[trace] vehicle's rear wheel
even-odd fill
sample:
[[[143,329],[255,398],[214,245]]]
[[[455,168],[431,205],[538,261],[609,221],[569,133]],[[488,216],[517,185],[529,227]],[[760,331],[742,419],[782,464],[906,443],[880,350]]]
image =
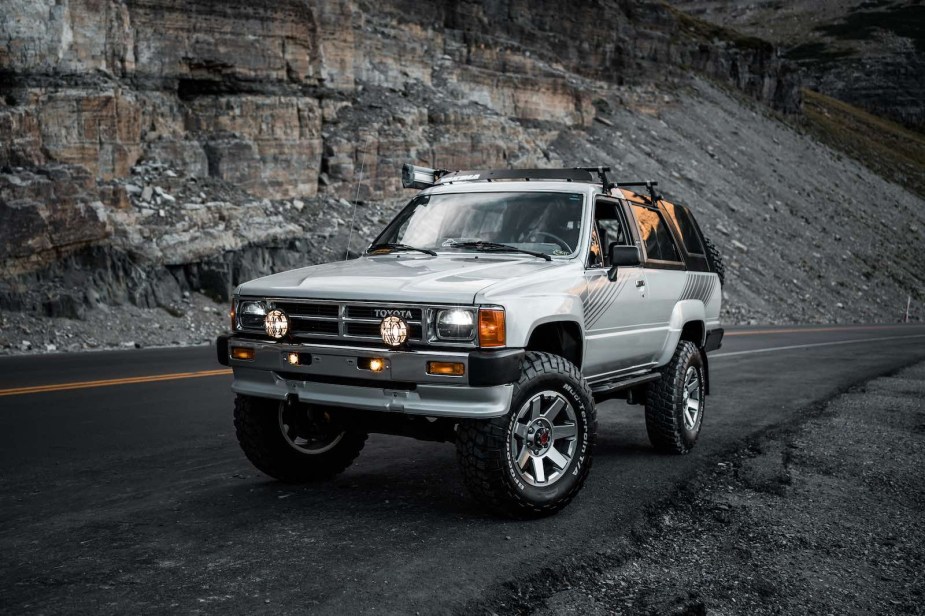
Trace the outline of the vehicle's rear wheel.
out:
[[[684,454],[690,451],[696,443],[702,425],[705,400],[705,375],[701,353],[694,343],[681,340],[670,363],[662,369],[661,378],[650,385],[646,395],[645,415],[647,432],[652,445],[660,451],[677,454]]]
[[[581,488],[590,470],[596,431],[596,415],[591,392],[577,367],[563,358],[549,353],[529,352],[525,355],[520,379],[515,384],[510,410],[505,416],[486,420],[468,420],[460,422],[457,433],[457,451],[464,481],[469,491],[476,499],[495,512],[514,517],[535,517],[552,514],[566,506]]]
[[[235,402],[234,422],[239,443],[246,456],[257,468],[273,478],[289,483],[300,483],[328,479],[346,469],[360,453],[367,438],[367,433],[346,429],[338,425],[336,418],[330,411],[304,405],[239,395]]]

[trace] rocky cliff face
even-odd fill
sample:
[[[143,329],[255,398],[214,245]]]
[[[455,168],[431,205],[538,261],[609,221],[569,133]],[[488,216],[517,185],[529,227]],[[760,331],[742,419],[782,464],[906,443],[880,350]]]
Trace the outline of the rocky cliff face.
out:
[[[200,289],[222,299],[234,283],[272,270],[343,256],[350,236],[355,251],[383,225],[400,199],[398,169],[407,160],[450,168],[593,164],[614,161],[628,174],[648,170],[637,158],[623,160],[623,151],[657,159],[661,149],[680,145],[642,135],[619,148],[587,151],[600,129],[619,119],[626,129],[699,98],[686,94],[691,72],[704,75],[754,101],[788,114],[800,110],[800,80],[767,43],[707,26],[657,2],[615,0],[564,7],[550,0],[412,3],[405,0],[283,0],[276,2],[189,0],[7,0],[0,14],[0,307],[73,317],[100,304],[168,305],[183,291]],[[697,174],[682,160],[677,167],[657,169],[710,187],[710,174]],[[699,144],[716,151],[735,146],[720,139]],[[713,161],[702,148],[693,158]],[[356,213],[349,202],[360,198]]]
[[[674,4],[693,15],[716,24],[730,27],[781,45],[786,57],[802,68],[806,85],[818,91],[925,133],[925,4],[899,0],[825,0],[795,0],[784,3],[774,0],[683,0]]]

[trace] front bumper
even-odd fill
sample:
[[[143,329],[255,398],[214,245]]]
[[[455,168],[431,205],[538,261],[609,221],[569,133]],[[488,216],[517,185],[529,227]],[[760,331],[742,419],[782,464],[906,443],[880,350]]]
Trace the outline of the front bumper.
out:
[[[513,382],[519,378],[523,349],[508,349],[486,352],[416,350],[407,351],[263,341],[225,335],[218,338],[216,346],[219,362],[232,367],[234,372],[233,391],[240,394],[283,400],[292,395],[303,403],[377,411],[406,413],[438,417],[497,417],[508,412],[513,391]],[[464,376],[427,375],[428,361],[464,363]],[[254,349],[254,358],[250,360],[232,359],[229,353],[231,346]],[[362,359],[381,358],[385,364],[381,373],[362,368]],[[285,357],[292,352],[298,352],[303,360],[300,365],[290,365]]]

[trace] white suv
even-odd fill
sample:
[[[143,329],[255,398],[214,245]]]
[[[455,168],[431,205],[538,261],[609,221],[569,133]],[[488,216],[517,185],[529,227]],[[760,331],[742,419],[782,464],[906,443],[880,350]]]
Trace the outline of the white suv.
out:
[[[404,165],[404,186],[421,190],[358,259],[303,268],[250,281],[235,289],[231,332],[217,340],[219,361],[234,368],[235,423],[241,447],[257,468],[284,482],[302,482],[328,478],[344,470],[357,456],[370,432],[454,442],[469,492],[493,510],[518,517],[549,514],[563,508],[581,488],[591,466],[596,430],[595,402],[614,397],[645,406],[647,431],[655,448],[680,454],[690,451],[700,433],[709,386],[707,352],[719,347],[722,262],[686,207],[666,202],[654,193],[655,183],[611,184],[605,168],[448,172]],[[645,185],[648,194],[636,194],[623,187]]]

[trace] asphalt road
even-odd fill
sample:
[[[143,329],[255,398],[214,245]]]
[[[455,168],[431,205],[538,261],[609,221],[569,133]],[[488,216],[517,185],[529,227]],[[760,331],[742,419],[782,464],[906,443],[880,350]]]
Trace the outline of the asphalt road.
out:
[[[712,388],[700,442],[691,456],[659,456],[648,447],[641,409],[615,400],[600,405],[598,446],[592,474],[580,496],[558,516],[533,522],[503,521],[486,515],[466,497],[457,473],[454,446],[373,435],[356,464],[332,483],[296,488],[275,483],[252,468],[237,448],[231,420],[230,376],[217,370],[211,347],[2,358],[0,366],[0,609],[5,613],[143,613],[184,612],[441,613],[458,611],[498,585],[585,552],[593,553],[621,536],[646,506],[663,499],[700,468],[763,427],[794,419],[802,410],[860,381],[925,358],[925,325],[746,329],[730,332],[722,349],[711,354]]]

